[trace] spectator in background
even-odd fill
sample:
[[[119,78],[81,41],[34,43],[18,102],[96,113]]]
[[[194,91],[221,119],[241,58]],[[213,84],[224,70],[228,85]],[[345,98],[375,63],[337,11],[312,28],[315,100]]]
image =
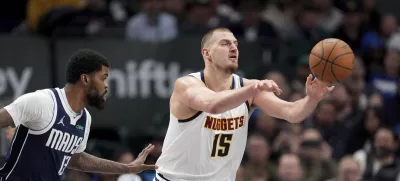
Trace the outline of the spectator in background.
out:
[[[392,36],[394,33],[398,32],[398,24],[395,16],[390,14],[385,14],[387,15],[382,16],[382,20],[378,30],[372,29],[374,30],[365,33],[361,40],[361,50],[364,54],[369,55],[371,56],[371,52],[376,53],[374,51],[378,51],[377,53],[382,53],[380,52],[385,47],[383,47],[386,43]],[[368,64],[375,63],[375,64],[378,62],[368,62]],[[381,63],[380,61],[379,64]]]
[[[399,121],[400,115],[400,111],[397,110],[400,110],[400,81],[398,81],[397,86],[397,91],[396,96],[392,99],[386,100],[385,105],[385,111],[384,118],[385,122],[398,128],[400,132],[400,119]],[[400,138],[400,135],[399,136]]]
[[[185,12],[186,4],[185,0],[164,0],[164,6],[166,13],[168,13],[174,16],[177,20],[177,26],[179,27],[184,20],[186,11]]]
[[[328,34],[324,30],[319,27],[320,18],[320,9],[315,5],[311,3],[304,3],[299,13],[295,17],[296,26],[288,37],[285,41],[289,47],[289,51],[292,56],[301,56],[308,53],[312,49],[314,45],[322,39],[326,38]]]
[[[28,27],[30,30],[35,32],[39,24],[41,18],[47,14],[52,10],[56,8],[65,7],[71,7],[79,9],[85,7],[85,5],[84,1],[80,0],[32,0],[28,0],[27,3],[27,12],[26,23]]]
[[[293,30],[293,29],[296,25],[294,18],[300,8],[298,7],[300,3],[295,0],[277,0],[275,1],[267,1],[265,10],[263,10],[262,14],[262,18],[266,21],[271,23],[277,31],[279,35],[279,37],[283,38],[287,38],[287,37]]]
[[[299,154],[304,165],[305,169],[305,175],[306,181],[324,181],[328,179],[333,178],[336,174],[336,165],[331,157],[331,151],[329,146],[322,138],[319,132],[315,129],[309,128],[311,129],[306,129],[303,133],[301,142],[300,143]]]
[[[180,32],[185,35],[192,35],[199,36],[205,33],[211,29],[218,26],[219,22],[214,15],[215,10],[212,5],[208,0],[193,0],[195,1],[189,3],[188,6],[188,12],[186,20],[182,23],[181,27]]]
[[[288,153],[284,153],[279,159],[277,175],[278,178],[277,181],[303,181],[304,179],[304,170],[302,167],[300,159],[296,154]]]
[[[270,71],[263,77],[266,79],[275,81],[280,88],[286,91],[283,91],[281,95],[279,95],[280,98],[284,100],[287,100],[289,95],[291,91],[291,89],[288,84],[286,77],[279,71]]]
[[[362,177],[359,163],[356,160],[349,156],[344,156],[346,157],[341,158],[339,163],[338,170],[338,174],[336,178],[330,179],[326,181],[362,181]]]
[[[343,23],[339,28],[333,35],[334,38],[337,38],[342,40],[348,44],[353,50],[354,51],[358,51],[361,47],[360,43],[365,31],[363,28],[362,23],[362,7],[358,0],[348,0],[344,2],[343,10],[344,12],[344,19]]]
[[[361,111],[358,107],[358,103],[359,99],[355,99],[353,94],[354,94],[351,90],[351,89],[342,84],[343,85],[337,85],[331,95],[330,98],[334,104],[337,110],[337,116],[336,118],[339,122],[341,124],[346,128],[349,128],[361,119],[361,115],[362,115]]]
[[[39,23],[37,27],[37,33],[50,37],[60,37],[64,36],[68,37],[72,36],[85,37],[89,36],[98,35],[107,27],[114,26],[118,23],[114,20],[107,3],[106,0],[87,0],[83,8],[78,8],[70,6],[66,6],[52,9],[45,15],[41,18]]]
[[[397,139],[393,131],[387,128],[380,128],[376,133],[374,139],[374,144],[372,152],[368,152],[362,149],[358,151],[354,154],[354,158],[360,163],[361,170],[365,181],[400,181],[400,161],[396,158],[395,151],[398,147],[397,143]]]
[[[296,66],[293,66],[292,68],[295,73],[291,75],[292,79],[291,84],[292,89],[299,92],[304,92],[305,88],[305,81],[307,77],[311,72],[309,66],[309,54],[304,54],[298,57],[290,57],[295,59],[294,61]]]
[[[299,148],[299,145],[301,141],[301,137],[303,130],[303,128],[301,124],[295,124],[283,123],[282,128],[280,131],[278,136],[273,140],[273,144],[272,148],[273,152],[273,156],[279,157],[281,154],[288,153],[297,153]]]
[[[392,99],[395,95],[397,91],[397,82],[400,81],[400,51],[395,51],[389,50],[386,54],[384,60],[384,72],[378,73],[380,72],[371,73],[370,78],[370,82],[374,87],[375,89],[379,90],[379,91],[385,100],[388,99]]]
[[[358,122],[353,128],[350,134],[351,134],[349,142],[347,144],[347,152],[348,154],[352,154],[356,151],[362,149],[366,151],[366,153],[370,153],[373,146],[373,138],[376,132],[382,124],[383,116],[382,112],[381,107],[368,107],[365,111],[363,116],[362,121]]]
[[[351,75],[344,83],[345,87],[348,87],[351,93],[352,91],[355,96],[356,96],[354,101],[353,102],[355,103],[355,107],[361,110],[362,111],[364,111],[368,105],[368,96],[366,80],[366,72],[365,65],[362,58],[360,56],[356,56],[354,62],[354,67],[353,71]]]
[[[157,135],[152,135],[150,141],[155,147],[152,152],[150,152],[146,160],[145,164],[155,164],[157,160],[161,154],[163,146],[164,136],[165,135],[161,135],[155,134]],[[153,181],[153,178],[154,180],[156,174],[155,170],[147,170],[140,173],[139,174],[143,180],[144,181]]]
[[[245,178],[244,173],[244,169],[243,165],[240,165],[237,171],[236,176],[236,180],[234,181],[246,181]]]
[[[261,19],[261,3],[257,0],[246,0],[241,2],[238,8],[242,16],[242,20],[239,22],[231,25],[229,28],[235,35],[237,37],[243,38],[247,41],[252,42],[262,40],[262,38],[275,37],[277,36],[277,33],[271,24]]]
[[[345,154],[346,147],[346,143],[349,135],[349,129],[346,128],[343,123],[338,121],[338,110],[333,101],[325,100],[320,103],[315,111],[315,113],[312,122],[312,126],[318,130],[322,137],[332,148],[332,154],[333,158],[337,159],[341,157]]]
[[[125,35],[128,40],[137,40],[145,42],[162,42],[170,40],[176,38],[178,32],[177,21],[175,17],[163,11],[163,0],[140,0],[142,8],[140,12],[129,19],[126,26],[126,30]]]
[[[366,24],[370,30],[371,29],[372,29],[376,31],[379,29],[381,19],[381,15],[376,6],[376,0],[363,0],[363,12],[364,10],[363,24]]]
[[[321,10],[321,17],[319,23],[319,24],[326,32],[331,33],[332,33],[338,29],[338,27],[342,24],[343,18],[343,13],[339,9],[335,7],[332,1],[334,0],[312,0],[315,5]]]
[[[273,117],[266,114],[259,110],[257,110],[257,114],[255,117],[254,123],[255,121],[255,125],[254,131],[253,130],[253,128],[251,131],[255,132],[263,136],[267,139],[268,142],[272,142],[279,132],[279,128],[278,126],[277,119]]]
[[[232,1],[220,0],[209,0],[214,10],[214,16],[219,19],[221,25],[228,25],[228,24],[237,22],[241,19],[241,15],[238,13],[236,9],[231,6],[233,5]]]
[[[250,180],[258,178],[263,178],[263,180],[269,180],[273,178],[273,174],[275,173],[275,169],[274,165],[270,163],[269,159],[270,153],[271,155],[271,150],[270,146],[265,138],[261,135],[257,134],[253,134],[248,138],[247,151],[247,155],[248,159],[244,164],[244,174],[245,180]]]
[[[127,150],[124,149],[117,152],[116,151],[117,158],[117,162],[128,164],[126,163],[130,163],[136,159],[134,155],[128,150]],[[142,178],[136,174],[123,174],[118,177],[117,181],[142,181]]]

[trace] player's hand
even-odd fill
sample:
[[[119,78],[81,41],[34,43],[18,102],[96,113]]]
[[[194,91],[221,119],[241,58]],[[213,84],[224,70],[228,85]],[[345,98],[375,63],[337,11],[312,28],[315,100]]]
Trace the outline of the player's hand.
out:
[[[306,85],[306,92],[308,96],[314,100],[319,101],[325,97],[326,95],[334,90],[334,86],[329,87],[329,84],[321,81],[319,81],[315,76],[314,81],[312,78],[314,77],[310,74],[307,78]]]
[[[154,170],[158,168],[158,166],[154,165],[148,165],[144,164],[145,161],[149,153],[154,149],[154,145],[150,144],[147,147],[142,150],[142,151],[134,161],[128,164],[131,173],[139,173],[145,170]]]
[[[272,80],[269,80],[265,79],[267,80],[261,80],[257,83],[254,85],[256,90],[260,91],[264,91],[273,92],[278,95],[279,95],[283,92],[282,91],[276,83]]]

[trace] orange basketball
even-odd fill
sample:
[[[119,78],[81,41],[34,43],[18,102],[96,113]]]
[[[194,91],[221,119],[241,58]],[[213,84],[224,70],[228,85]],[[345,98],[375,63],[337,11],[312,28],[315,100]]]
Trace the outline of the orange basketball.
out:
[[[332,38],[328,38],[321,41],[316,44],[313,48],[309,56],[309,66],[313,75],[322,81],[327,83],[332,84],[340,83],[347,79],[351,74],[354,68],[354,64],[355,56],[350,46],[345,42],[339,39]]]

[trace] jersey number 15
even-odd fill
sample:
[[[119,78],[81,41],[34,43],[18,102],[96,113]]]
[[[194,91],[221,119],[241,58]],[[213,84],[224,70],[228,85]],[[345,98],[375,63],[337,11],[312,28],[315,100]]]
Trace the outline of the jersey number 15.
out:
[[[211,154],[211,157],[224,157],[228,155],[231,142],[233,135],[231,134],[216,134],[214,138],[213,143]]]

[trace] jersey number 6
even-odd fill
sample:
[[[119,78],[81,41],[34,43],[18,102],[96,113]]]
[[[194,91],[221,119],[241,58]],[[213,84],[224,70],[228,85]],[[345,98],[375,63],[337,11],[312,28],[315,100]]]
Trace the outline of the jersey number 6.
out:
[[[213,141],[212,151],[211,153],[211,157],[224,157],[228,155],[231,141],[233,136],[232,134],[216,134]]]

